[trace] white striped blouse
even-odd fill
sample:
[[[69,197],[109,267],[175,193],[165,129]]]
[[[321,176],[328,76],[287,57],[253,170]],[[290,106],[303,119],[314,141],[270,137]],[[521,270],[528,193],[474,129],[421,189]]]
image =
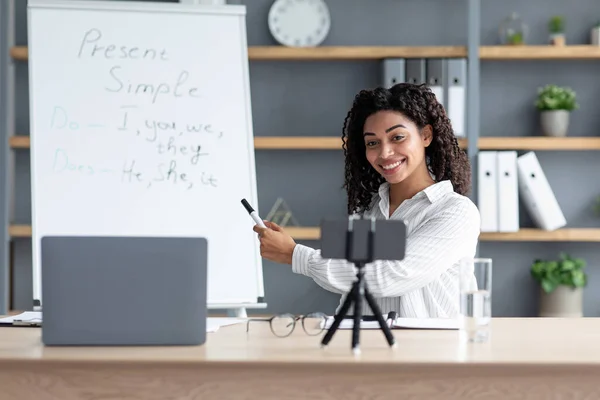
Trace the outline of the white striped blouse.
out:
[[[407,234],[405,258],[400,261],[375,261],[365,266],[364,277],[367,287],[377,302],[384,316],[391,311],[396,311],[400,317],[427,318],[457,317],[459,307],[458,276],[460,258],[475,256],[480,230],[480,216],[477,207],[468,197],[455,193],[451,182],[447,180],[433,184],[401,204],[390,218],[403,220],[407,227]],[[320,251],[298,243],[293,251],[292,266],[293,272],[312,278],[318,285],[331,292],[342,294],[340,306],[356,278],[355,266],[343,260],[324,259],[320,255]],[[383,183],[374,199],[374,206],[364,214],[368,217],[374,216],[378,219],[389,219],[389,183]],[[373,315],[367,303],[363,300],[363,315]]]

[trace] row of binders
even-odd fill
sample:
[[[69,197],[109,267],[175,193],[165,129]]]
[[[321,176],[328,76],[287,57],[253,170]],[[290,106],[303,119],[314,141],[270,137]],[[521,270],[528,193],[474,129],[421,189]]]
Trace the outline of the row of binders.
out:
[[[478,155],[478,166],[477,170],[478,180],[478,206],[481,218],[481,232],[516,232],[520,229],[519,212],[519,206],[522,204],[536,226],[541,229],[551,231],[567,225],[565,217],[535,153],[531,151],[517,157],[517,151],[480,151]]]
[[[417,84],[424,83],[431,88],[437,99],[444,107],[453,127],[456,137],[466,137],[467,63],[466,58],[393,58],[383,60],[383,83],[384,87],[390,87],[397,83],[405,82]]]

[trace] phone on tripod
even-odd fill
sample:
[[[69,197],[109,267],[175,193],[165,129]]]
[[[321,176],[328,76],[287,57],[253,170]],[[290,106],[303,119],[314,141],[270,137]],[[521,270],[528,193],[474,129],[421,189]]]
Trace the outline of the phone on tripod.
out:
[[[395,340],[388,326],[374,297],[370,292],[364,278],[364,268],[366,264],[376,260],[403,260],[405,256],[406,244],[406,224],[400,220],[378,220],[374,218],[368,218],[351,216],[346,220],[321,220],[321,254],[322,258],[339,259],[344,259],[357,267],[356,279],[335,317],[331,326],[323,338],[321,343],[323,347],[327,346],[343,320],[346,316],[350,307],[354,305],[352,345],[352,349],[355,354],[359,353],[359,335],[362,310],[363,296],[376,319],[388,342],[391,347],[395,347]]]
[[[335,259],[345,259],[351,261],[369,260],[368,236],[372,228],[372,220],[368,219],[338,220],[323,219],[321,223],[321,257]],[[405,258],[406,238],[406,224],[400,220],[375,220],[372,259],[377,260],[401,260]],[[348,243],[348,228],[352,228],[351,243]]]

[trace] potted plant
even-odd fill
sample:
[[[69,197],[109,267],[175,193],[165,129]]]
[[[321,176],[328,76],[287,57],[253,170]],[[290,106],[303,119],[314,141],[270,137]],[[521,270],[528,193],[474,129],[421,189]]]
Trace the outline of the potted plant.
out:
[[[591,44],[593,45],[600,46],[600,20],[598,20],[593,28],[592,27],[591,34]]]
[[[537,259],[531,266],[530,274],[539,283],[542,290],[540,292],[540,302],[539,315],[542,317],[583,317],[583,289],[587,284],[587,276],[584,270],[586,264],[585,260],[578,258],[571,258],[567,253],[560,253],[559,260],[543,260]]]
[[[550,84],[538,89],[538,94],[535,105],[540,112],[540,120],[543,133],[548,136],[564,136],[567,134],[569,123],[570,112],[578,108],[579,106],[576,101],[576,94],[570,87],[561,87]]]
[[[523,45],[524,43],[524,33],[522,32],[511,32],[507,33],[507,44],[512,45]]]
[[[566,42],[565,33],[565,28],[564,17],[560,16],[554,16],[549,20],[548,27],[550,35],[550,43],[556,46],[564,46]]]

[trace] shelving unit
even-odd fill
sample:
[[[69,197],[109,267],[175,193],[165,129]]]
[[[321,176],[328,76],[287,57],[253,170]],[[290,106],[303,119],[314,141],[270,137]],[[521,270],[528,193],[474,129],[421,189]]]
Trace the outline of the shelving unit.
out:
[[[481,233],[480,240],[485,241],[515,241],[538,242],[567,242],[571,241],[578,242],[600,242],[600,228],[573,228],[561,229],[553,231],[546,231],[538,229],[525,228],[517,232],[503,233]],[[320,237],[320,231],[319,227],[286,227],[286,231],[297,240],[318,240]]]
[[[444,58],[461,57],[467,57],[467,47],[461,46],[327,46],[312,48],[291,48],[276,46],[250,46],[248,52],[249,60],[256,61],[262,60],[267,61],[309,61],[322,60],[326,61],[337,60],[380,60],[397,57],[408,58],[425,58],[440,57]],[[522,46],[479,46],[479,59],[484,60],[573,60],[600,59],[600,47],[589,45],[570,45],[561,47],[549,45],[526,45]],[[14,46],[10,52],[12,59],[20,61],[28,61],[28,50],[26,46]]]
[[[552,231],[546,231],[538,229],[525,228],[517,232],[501,233],[481,233],[480,238],[481,241],[522,241],[529,242],[533,241],[554,242],[600,242],[600,228],[569,228]],[[320,227],[284,227],[286,232],[290,234],[295,240],[320,240]],[[31,237],[31,226],[27,225],[11,225],[9,229],[10,236],[16,238],[26,238]]]
[[[358,61],[371,60],[377,62],[390,58],[441,58],[464,57],[468,61],[467,106],[469,110],[466,122],[468,137],[459,139],[460,146],[468,151],[469,158],[473,160],[479,150],[585,151],[600,150],[600,137],[568,137],[562,138],[540,137],[490,137],[480,136],[479,110],[479,69],[481,61],[548,60],[600,60],[600,47],[587,45],[570,45],[562,47],[548,45],[534,46],[479,46],[481,0],[466,0],[468,12],[467,24],[468,42],[466,46],[326,46],[312,48],[290,48],[279,46],[250,46],[248,51],[249,61]],[[600,242],[600,229],[582,228],[571,228],[552,231],[525,229],[512,233],[481,233],[480,241],[513,242]],[[328,150],[341,151],[342,140],[337,136],[317,136],[275,137],[256,136],[254,143],[256,150],[298,150],[311,151]],[[25,151],[30,148],[29,136],[16,134],[9,129],[8,148],[4,154],[0,154],[0,162],[10,159],[8,151]],[[287,227],[287,231],[297,240],[319,240],[319,227]],[[9,49],[0,47],[15,62],[28,62],[28,47],[11,45]],[[9,225],[7,232],[10,238],[31,238],[31,225]],[[0,251],[0,276],[8,264],[8,256]],[[14,0],[8,0],[6,10],[14,14]],[[6,311],[5,306],[0,299],[0,315]],[[0,213],[3,209],[4,199],[0,199]],[[0,297],[5,296],[4,288],[0,287]],[[6,42],[14,44],[14,38],[10,37]],[[13,72],[9,77],[15,78]]]
[[[478,150],[524,150],[547,151],[577,151],[600,150],[600,137],[566,137],[562,138],[538,137],[484,137],[478,139]],[[278,137],[264,137],[257,136],[254,141],[256,150],[341,150],[342,143],[341,138],[324,136]],[[9,138],[9,146],[13,149],[30,149],[30,137],[23,135],[18,135]],[[460,148],[467,148],[468,144],[467,139],[459,139]]]

